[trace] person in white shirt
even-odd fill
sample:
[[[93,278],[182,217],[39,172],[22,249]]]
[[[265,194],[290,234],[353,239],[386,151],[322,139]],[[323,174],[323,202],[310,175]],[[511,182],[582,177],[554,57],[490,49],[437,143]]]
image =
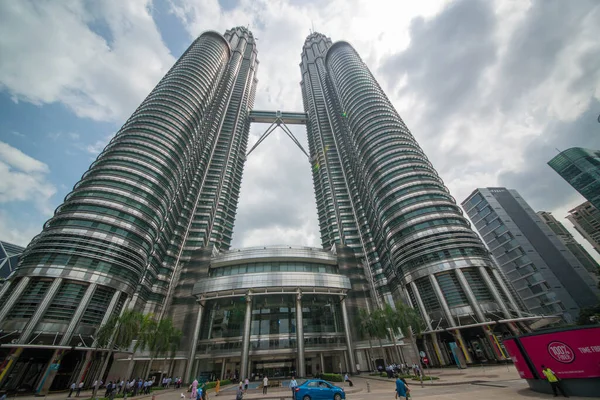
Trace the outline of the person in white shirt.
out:
[[[71,386],[70,387],[70,391],[68,396],[66,397],[71,397],[72,394],[75,390],[77,386],[76,383],[73,382]]]
[[[263,381],[263,394],[267,394],[268,388],[268,377],[266,376],[264,376]]]
[[[298,386],[297,381],[296,381],[294,376],[292,376],[292,378],[289,384],[289,387],[292,391],[292,396],[293,400],[297,399],[296,398],[296,387]]]
[[[80,382],[77,388],[76,396],[74,397],[79,397],[80,393],[83,388],[84,384],[83,382],[84,381]]]

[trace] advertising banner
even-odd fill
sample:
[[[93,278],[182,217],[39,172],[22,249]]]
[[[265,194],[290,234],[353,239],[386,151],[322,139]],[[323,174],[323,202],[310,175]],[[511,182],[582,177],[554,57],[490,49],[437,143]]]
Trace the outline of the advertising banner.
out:
[[[553,370],[561,379],[578,378],[587,378],[600,377],[600,327],[577,329],[522,337],[519,339],[530,359],[541,376],[542,364]]]
[[[526,362],[524,356],[514,340],[516,339],[507,339],[502,342],[505,348],[508,352],[513,362],[515,367],[519,373],[520,377],[524,379],[534,379],[534,375]]]

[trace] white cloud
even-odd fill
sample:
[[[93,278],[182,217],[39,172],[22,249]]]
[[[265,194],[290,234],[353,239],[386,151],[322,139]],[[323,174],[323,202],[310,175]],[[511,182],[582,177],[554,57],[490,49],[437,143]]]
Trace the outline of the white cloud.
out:
[[[0,183],[0,203],[17,202],[32,202],[36,207],[40,211],[46,215],[51,215],[52,209],[49,200],[56,192],[56,187],[46,180],[49,169],[47,165],[27,155],[6,143],[0,142]]]
[[[258,42],[259,69],[255,109],[303,111],[300,84],[300,55],[304,41],[311,27],[331,37],[333,41],[346,40],[352,43],[373,70],[382,57],[407,46],[409,41],[407,28],[414,15],[432,15],[444,5],[446,1],[396,2],[345,0],[306,2],[275,0],[241,0],[233,10],[223,11],[216,0],[170,0],[171,10],[182,22],[190,34],[190,39],[207,30],[222,32],[233,27],[249,25]],[[239,247],[254,245],[289,244],[320,246],[320,238],[310,165],[299,149],[281,132],[276,131],[259,146],[246,162],[240,195],[239,210],[234,230],[233,245]],[[250,131],[249,149],[268,126],[254,125]],[[305,133],[299,128],[293,130],[306,149],[308,148]]]
[[[54,141],[56,141],[60,139],[75,140],[79,140],[81,136],[77,133],[73,132],[52,132],[54,133],[50,133],[46,136]]]
[[[0,55],[0,89],[7,90],[16,101],[26,101],[38,104],[61,102],[80,116],[100,120],[121,120],[127,117],[175,61],[164,44],[149,11],[149,0],[85,2],[78,0],[52,2],[22,1],[4,1],[0,6]],[[90,27],[101,27],[111,38],[107,41]]]
[[[5,211],[0,208],[0,239],[4,241],[22,246],[27,246],[27,245],[35,235],[39,234],[42,227],[34,224],[25,223],[22,218],[15,218]]]

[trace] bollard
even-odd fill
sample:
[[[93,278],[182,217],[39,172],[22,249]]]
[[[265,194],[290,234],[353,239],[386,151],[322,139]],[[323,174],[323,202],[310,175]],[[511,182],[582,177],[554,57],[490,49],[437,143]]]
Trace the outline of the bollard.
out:
[[[154,394],[152,394],[152,400],[156,400],[156,395]]]
[[[368,380],[366,384],[367,386],[367,392],[370,393],[370,383]]]

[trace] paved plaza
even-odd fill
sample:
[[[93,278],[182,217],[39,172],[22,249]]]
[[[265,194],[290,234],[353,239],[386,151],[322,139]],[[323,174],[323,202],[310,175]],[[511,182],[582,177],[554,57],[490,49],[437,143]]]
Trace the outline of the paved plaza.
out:
[[[524,380],[520,379],[514,367],[506,366],[474,367],[463,370],[446,368],[442,369],[435,369],[431,371],[433,376],[437,376],[441,379],[432,382],[424,381],[422,387],[419,381],[409,381],[412,399],[487,399],[485,400],[526,398],[537,399],[551,399],[551,395],[537,393],[530,390]],[[351,387],[346,384],[337,384],[344,387],[348,400],[375,400],[394,399],[394,392],[395,384],[393,379],[374,377],[365,374],[351,378],[355,386]],[[263,395],[261,389],[250,389],[244,397],[245,400],[261,399],[269,400],[291,399],[290,390],[286,388],[270,388],[268,395]],[[189,394],[180,390],[171,389],[154,391],[153,395],[137,396],[133,399],[155,400],[176,400],[180,399],[182,391],[189,400]],[[222,388],[219,396],[215,396],[214,390],[209,390],[209,398],[213,399],[233,400],[235,396],[235,385],[229,385]],[[65,400],[68,392],[64,393],[56,393],[46,396],[46,400]],[[80,399],[90,399],[91,392],[87,391],[81,393]],[[19,400],[39,400],[41,397],[19,397]],[[570,397],[574,399],[590,399],[581,397]]]

